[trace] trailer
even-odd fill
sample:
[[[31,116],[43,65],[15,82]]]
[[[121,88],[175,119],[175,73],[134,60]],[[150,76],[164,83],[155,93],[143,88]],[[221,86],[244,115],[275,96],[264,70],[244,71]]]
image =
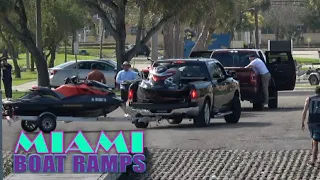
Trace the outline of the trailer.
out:
[[[29,132],[33,132],[39,129],[45,133],[49,133],[55,130],[57,125],[58,121],[66,123],[77,122],[130,122],[138,128],[147,128],[150,122],[157,122],[157,125],[161,123],[163,119],[167,119],[166,114],[156,113],[152,113],[148,110],[136,109],[131,108],[130,106],[123,105],[119,107],[125,112],[124,117],[113,117],[109,116],[91,117],[83,117],[61,116],[57,116],[50,112],[44,112],[37,116],[23,116],[15,115],[9,116],[4,111],[3,116],[3,120],[6,120],[9,126],[16,122],[21,121],[21,127],[24,131]]]

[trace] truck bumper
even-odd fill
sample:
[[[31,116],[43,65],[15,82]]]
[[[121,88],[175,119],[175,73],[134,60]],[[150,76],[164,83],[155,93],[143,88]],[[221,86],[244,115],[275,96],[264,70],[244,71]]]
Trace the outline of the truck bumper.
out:
[[[199,111],[200,108],[195,104],[191,104],[191,105],[186,103],[184,104],[162,104],[142,103],[130,103],[128,108],[133,111],[137,112],[141,115],[144,116],[148,116],[152,117],[156,116],[160,116],[169,118],[173,118],[178,116],[189,117],[194,117],[198,115]]]
[[[256,102],[262,102],[262,93],[259,93],[258,89],[253,87],[241,87],[240,91],[241,93],[241,100],[244,101],[250,101],[251,103]]]

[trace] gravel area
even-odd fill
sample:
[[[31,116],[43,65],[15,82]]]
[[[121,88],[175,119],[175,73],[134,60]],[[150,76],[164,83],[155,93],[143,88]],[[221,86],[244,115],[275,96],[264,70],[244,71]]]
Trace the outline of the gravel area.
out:
[[[4,177],[8,176],[11,172],[12,174],[13,162],[13,156],[12,152],[6,151],[1,152],[3,153],[3,171]]]
[[[171,180],[175,179],[180,180],[212,180],[216,179],[221,180],[241,180],[270,179],[275,180],[279,179],[316,180],[320,179],[320,162],[314,167],[307,166],[307,162],[311,159],[311,151],[307,150],[294,150],[272,151],[252,151],[230,150],[191,150],[169,149],[149,149],[147,153],[147,165],[148,169],[146,173],[142,174],[128,174],[126,179],[145,180]]]

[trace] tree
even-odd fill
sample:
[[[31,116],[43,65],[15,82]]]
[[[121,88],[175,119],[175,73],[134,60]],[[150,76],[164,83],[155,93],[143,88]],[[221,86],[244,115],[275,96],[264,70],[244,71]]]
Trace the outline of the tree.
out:
[[[2,30],[2,26],[0,29],[0,37],[6,45],[7,49],[8,49],[8,53],[9,53],[13,61],[14,68],[15,74],[15,78],[21,78],[21,71],[17,61],[18,59],[18,51],[19,43],[15,37],[14,37],[9,33]]]
[[[139,50],[141,46],[147,43],[155,32],[159,31],[161,27],[175,16],[180,13],[180,11],[187,7],[188,9],[193,1],[191,0],[174,0],[176,1],[168,0],[134,0],[110,0],[106,1],[102,0],[77,0],[84,3],[95,13],[99,15],[102,19],[107,29],[114,38],[116,42],[116,57],[118,61],[118,68],[120,68],[121,63],[125,61],[130,61]],[[126,28],[126,11],[128,6],[136,6],[139,10],[137,29],[136,42],[135,46],[131,49],[125,52]],[[141,38],[143,27],[145,23],[145,18],[147,15],[151,17],[155,17],[157,20],[152,26],[146,33],[145,37]]]
[[[306,16],[302,18],[302,23],[303,21],[305,25],[313,31],[320,30],[320,3],[319,1],[311,0],[310,1],[307,7],[307,14]]]
[[[88,20],[88,15],[83,7],[81,7],[72,0],[55,0],[57,1],[49,0],[43,0],[43,39],[44,45],[43,43],[43,48],[48,50],[48,53],[46,55],[46,59],[50,58],[48,65],[50,67],[54,67],[54,61],[56,57],[56,52],[59,44],[62,40],[66,39],[68,35],[72,34],[79,29],[84,27]]]
[[[232,32],[232,25],[235,20],[238,16],[237,15],[238,11],[237,6],[237,2],[233,0],[217,0],[213,1],[209,0],[204,0],[197,2],[199,3],[194,10],[189,14],[190,20],[190,24],[196,27],[196,31],[197,37],[196,43],[192,50],[192,51],[201,50],[207,50],[208,45],[211,40],[211,35],[215,32]],[[209,7],[216,7],[214,8],[207,8]]]
[[[46,59],[41,51],[37,47],[35,42],[34,35],[30,29],[28,25],[28,19],[27,15],[26,10],[32,1],[30,0],[8,0],[6,1],[2,0],[0,4],[1,4],[0,8],[2,13],[0,17],[0,21],[5,29],[9,32],[18,40],[25,46],[35,59],[35,63],[38,73],[38,86],[45,86],[50,87],[49,81],[49,77]],[[17,22],[14,21],[15,17],[17,20]]]
[[[263,15],[265,19],[266,24],[275,32],[275,39],[277,40],[282,39],[286,39],[290,40],[294,37],[293,36],[298,29],[298,26],[302,24],[302,23],[301,19],[306,16],[307,11],[306,7],[304,7],[298,6],[293,3],[289,5],[280,5],[274,6],[264,13]]]

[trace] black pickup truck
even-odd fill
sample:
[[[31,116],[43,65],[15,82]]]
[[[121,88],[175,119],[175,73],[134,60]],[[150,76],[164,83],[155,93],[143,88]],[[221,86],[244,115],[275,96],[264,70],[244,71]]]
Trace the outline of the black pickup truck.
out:
[[[184,118],[193,119],[194,124],[198,127],[203,127],[209,125],[211,117],[219,117],[224,116],[226,123],[237,123],[241,115],[241,109],[239,83],[233,78],[234,74],[227,74],[223,67],[217,60],[199,59],[170,59],[166,60],[156,61],[150,69],[149,77],[148,78],[135,83],[130,86],[128,96],[129,106],[134,109],[146,110],[152,114],[147,116],[156,116],[167,120],[171,124],[180,124]],[[144,128],[148,127],[148,122],[137,122],[135,124],[137,128]]]

